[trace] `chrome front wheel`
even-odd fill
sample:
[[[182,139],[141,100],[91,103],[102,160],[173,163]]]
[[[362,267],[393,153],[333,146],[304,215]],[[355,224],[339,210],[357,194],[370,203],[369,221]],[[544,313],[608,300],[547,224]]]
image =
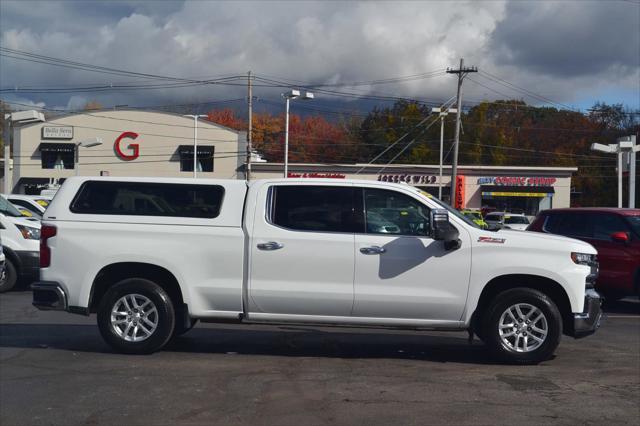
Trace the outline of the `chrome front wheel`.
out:
[[[546,317],[542,311],[533,305],[526,303],[517,303],[507,308],[502,314],[498,323],[498,331],[502,344],[514,351],[523,353],[535,351],[543,344],[548,334],[549,328]]]
[[[562,317],[557,306],[549,296],[536,289],[524,287],[517,287],[501,292],[493,297],[481,314],[481,331],[483,340],[491,352],[499,358],[510,363],[525,364],[531,364],[546,360],[552,356],[560,341],[563,326]]]

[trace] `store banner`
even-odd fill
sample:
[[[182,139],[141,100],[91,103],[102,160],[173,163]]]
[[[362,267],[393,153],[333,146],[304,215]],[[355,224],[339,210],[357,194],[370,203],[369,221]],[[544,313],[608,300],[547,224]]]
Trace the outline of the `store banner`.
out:
[[[482,197],[538,197],[536,198],[552,197],[554,193],[530,192],[502,192],[492,191],[490,192],[482,192]]]
[[[455,188],[455,208],[459,210],[465,208],[465,175],[456,175]]]

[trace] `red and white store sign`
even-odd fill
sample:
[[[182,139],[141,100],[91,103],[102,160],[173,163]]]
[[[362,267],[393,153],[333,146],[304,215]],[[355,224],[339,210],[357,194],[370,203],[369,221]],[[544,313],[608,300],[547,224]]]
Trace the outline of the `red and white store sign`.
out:
[[[136,143],[129,144],[127,148],[131,150],[131,154],[127,154],[122,150],[121,143],[123,139],[134,139],[134,140],[138,137],[138,133],[128,131],[121,133],[115,141],[114,149],[118,157],[119,157],[123,160],[128,161],[134,160],[138,158],[140,154],[139,149],[139,144],[134,144]]]
[[[341,179],[345,179],[347,175],[336,173],[319,173],[315,172],[309,173],[298,173],[288,172],[288,178],[320,178]]]
[[[437,177],[433,175],[423,175],[401,174],[387,174],[383,175],[379,175],[377,181],[387,182],[400,183],[405,182],[411,184],[435,184],[437,181]]]
[[[492,184],[498,186],[553,186],[557,180],[555,177],[533,177],[511,176],[499,176],[497,177],[479,177],[476,183],[480,185]]]

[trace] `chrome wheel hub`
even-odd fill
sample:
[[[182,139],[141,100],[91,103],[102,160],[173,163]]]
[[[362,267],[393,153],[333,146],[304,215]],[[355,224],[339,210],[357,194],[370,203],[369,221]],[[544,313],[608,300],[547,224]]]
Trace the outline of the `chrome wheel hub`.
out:
[[[151,336],[157,328],[159,319],[157,310],[153,302],[145,296],[138,294],[129,294],[122,297],[115,302],[112,308],[111,315],[111,325],[114,332],[120,337],[126,341],[133,342],[140,342],[145,340]]]
[[[548,334],[548,323],[544,314],[541,310],[531,304],[523,303],[518,303],[507,308],[502,314],[499,321],[498,330],[501,341],[504,346],[514,351],[524,353],[533,351],[539,348],[544,342]]]

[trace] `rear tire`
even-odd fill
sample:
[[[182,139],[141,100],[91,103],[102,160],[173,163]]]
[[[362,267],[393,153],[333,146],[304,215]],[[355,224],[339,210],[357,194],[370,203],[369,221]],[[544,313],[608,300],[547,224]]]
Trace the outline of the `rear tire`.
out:
[[[492,353],[498,358],[509,363],[520,364],[534,364],[549,359],[553,354],[559,343],[562,332],[562,317],[556,305],[548,296],[541,292],[530,288],[514,288],[498,294],[489,305],[482,318],[482,332],[484,341]]]
[[[7,257],[5,260],[5,275],[3,280],[0,280],[0,293],[6,292],[12,289],[15,285],[17,281],[17,273],[16,269],[11,261]]]
[[[173,333],[175,325],[175,313],[172,301],[165,291],[157,284],[149,280],[134,278],[124,280],[111,287],[102,298],[98,311],[98,325],[102,336],[108,344],[118,352],[130,354],[149,354],[161,349],[169,340]]]

